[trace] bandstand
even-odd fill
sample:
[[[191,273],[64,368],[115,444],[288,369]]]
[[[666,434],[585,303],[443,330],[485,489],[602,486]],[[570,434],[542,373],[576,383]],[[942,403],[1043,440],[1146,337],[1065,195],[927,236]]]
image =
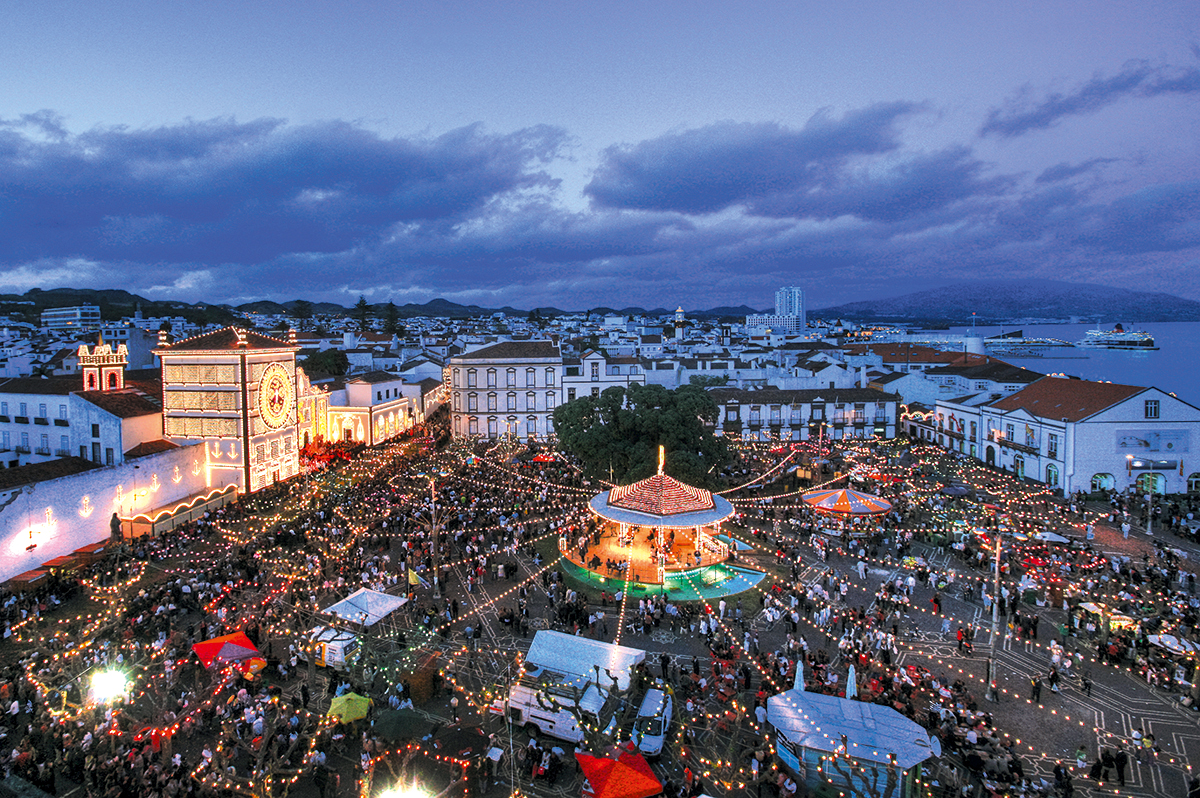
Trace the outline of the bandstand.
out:
[[[658,474],[627,486],[616,486],[593,497],[588,504],[601,523],[597,532],[585,539],[559,541],[562,552],[572,562],[601,577],[660,587],[675,577],[722,563],[730,557],[730,546],[718,538],[721,523],[735,513],[729,501],[706,490],[684,484],[662,472],[663,457],[660,449]]]

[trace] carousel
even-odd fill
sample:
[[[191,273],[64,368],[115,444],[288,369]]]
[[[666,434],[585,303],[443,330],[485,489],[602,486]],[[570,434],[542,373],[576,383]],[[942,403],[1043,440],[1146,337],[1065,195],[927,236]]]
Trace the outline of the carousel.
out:
[[[599,576],[651,585],[662,585],[675,573],[705,568],[726,561],[730,555],[730,545],[718,538],[721,523],[735,513],[729,501],[706,490],[684,484],[663,473],[664,455],[660,446],[658,472],[649,478],[624,486],[616,486],[593,497],[588,504],[599,522],[595,532],[578,540],[560,540],[560,551],[572,562]]]

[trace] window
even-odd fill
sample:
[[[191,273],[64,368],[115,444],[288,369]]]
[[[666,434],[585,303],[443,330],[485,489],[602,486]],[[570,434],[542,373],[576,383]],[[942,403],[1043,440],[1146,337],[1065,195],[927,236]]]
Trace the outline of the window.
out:
[[[600,364],[596,362],[592,362],[590,365],[591,373],[591,381],[599,381],[599,366]]]
[[[1036,447],[1037,445],[1037,431],[1029,425],[1025,425],[1025,446]]]
[[[496,387],[496,383],[497,375],[495,369],[488,369],[486,373],[486,387],[492,388]]]
[[[487,396],[487,410],[491,411],[495,411],[497,408],[497,395],[494,393],[489,393]]]
[[[971,420],[970,425],[970,436],[973,441],[976,438],[977,430],[977,422]]]
[[[69,436],[60,436],[60,449],[64,455],[69,451],[70,443]]]
[[[498,423],[496,418],[489,418],[487,422],[488,435],[491,439],[497,437],[498,431]]]
[[[526,369],[526,387],[536,387],[536,369],[531,367]]]
[[[376,401],[381,401],[383,397],[382,391],[377,391],[376,394]]]
[[[46,404],[39,404],[39,411],[38,418],[47,418],[48,409]]]
[[[759,406],[750,406],[749,422],[752,424],[760,423],[761,419],[760,417],[761,409]]]
[[[476,412],[478,409],[478,397],[476,393],[472,393],[467,395],[467,412]]]
[[[568,402],[575,400],[576,396],[576,389],[572,387],[567,389],[567,398]]]
[[[1047,453],[1049,458],[1057,459],[1058,455],[1058,435],[1050,432],[1047,439]]]
[[[987,381],[976,381],[974,384],[974,389],[978,391],[982,391],[987,389]]]
[[[49,454],[50,451],[49,434],[40,434],[40,440],[39,453],[45,454]]]
[[[529,411],[536,410],[536,393],[531,391],[526,393],[526,407],[525,409]]]
[[[100,425],[95,423],[91,425],[92,437],[95,438],[100,438]]]
[[[1158,419],[1160,416],[1160,405],[1159,400],[1145,400],[1144,405],[1144,417],[1147,419]]]
[[[1013,424],[1007,424],[1005,430],[1005,438],[1012,441],[1015,435],[1015,428]]]
[[[460,369],[455,368],[452,372],[452,386],[456,388],[460,386]]]
[[[114,465],[114,453],[112,448],[105,448],[105,465]]]
[[[67,404],[60,404],[58,410],[58,418],[63,420],[67,419]]]
[[[20,410],[19,415],[23,417],[27,417],[28,415],[27,407],[27,403],[23,402],[19,405]]]
[[[509,368],[506,372],[506,387],[516,387],[516,368]]]
[[[517,410],[517,396],[515,392],[509,392],[506,397],[506,410],[510,412]]]
[[[556,405],[556,394],[549,390],[546,394],[546,399],[545,406],[546,410],[552,410]]]
[[[555,373],[553,368],[545,368],[545,383],[547,387],[552,387],[555,383]]]
[[[529,416],[526,421],[526,430],[527,436],[532,438],[537,436],[537,418],[534,416]]]
[[[24,450],[28,451],[30,447],[29,433],[21,432],[21,446]]]
[[[475,369],[469,369],[467,372],[467,388],[473,388],[477,387],[477,373]]]
[[[101,463],[101,447],[99,443],[93,442],[91,447],[92,451],[92,461],[96,463]]]
[[[9,412],[8,406],[8,402],[0,402],[0,415],[8,416]]]
[[[468,434],[473,436],[479,434],[478,419],[476,418],[470,418],[468,421]]]
[[[0,435],[0,449],[7,451],[11,449],[11,437],[9,431],[3,431]]]
[[[739,416],[739,412],[738,408],[734,407],[726,407],[726,421],[737,421]]]

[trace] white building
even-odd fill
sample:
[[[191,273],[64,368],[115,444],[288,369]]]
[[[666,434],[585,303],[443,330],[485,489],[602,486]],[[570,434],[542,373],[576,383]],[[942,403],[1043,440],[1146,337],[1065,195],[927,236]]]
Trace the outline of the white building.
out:
[[[51,308],[43,310],[41,314],[41,326],[46,329],[57,330],[89,330],[98,328],[101,324],[100,308],[95,305],[82,305],[82,306]]]
[[[783,287],[775,292],[775,315],[780,316],[792,316],[799,317],[803,320],[806,316],[805,296],[803,290],[797,287]]]
[[[550,340],[501,342],[457,355],[450,359],[451,429],[455,436],[486,436],[491,438],[510,433],[524,438],[541,439],[553,433],[552,413],[561,400],[563,364],[560,348]]]
[[[824,437],[832,440],[855,438],[895,438],[899,396],[867,388],[800,390],[715,388],[709,392],[719,406],[716,434],[758,440],[805,441]]]
[[[1139,492],[1178,493],[1200,489],[1200,459],[1189,464],[1192,439],[1200,441],[1200,410],[1158,389],[1046,376],[1023,389],[996,401],[975,407],[939,400],[930,421],[938,443],[1012,473],[1065,491],[1138,488]]]

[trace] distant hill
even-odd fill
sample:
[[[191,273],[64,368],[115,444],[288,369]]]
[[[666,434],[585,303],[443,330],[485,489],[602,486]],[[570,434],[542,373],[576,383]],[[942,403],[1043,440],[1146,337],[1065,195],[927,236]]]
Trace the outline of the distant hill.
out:
[[[810,317],[829,319],[964,323],[970,321],[974,312],[979,321],[999,321],[1028,318],[1067,320],[1073,316],[1085,321],[1165,322],[1200,320],[1200,303],[1166,294],[1142,292],[1096,285],[1044,280],[1002,280],[965,282],[890,298],[857,302],[808,311]]]
[[[100,308],[102,320],[115,321],[126,316],[132,316],[140,308],[144,317],[179,316],[198,324],[216,323],[231,324],[235,317],[225,307],[204,303],[194,304],[171,300],[153,301],[120,289],[91,289],[64,287],[46,290],[34,288],[22,295],[12,294],[0,294],[0,313],[23,318],[32,323],[39,324],[41,311],[48,308],[84,305],[95,305]]]

